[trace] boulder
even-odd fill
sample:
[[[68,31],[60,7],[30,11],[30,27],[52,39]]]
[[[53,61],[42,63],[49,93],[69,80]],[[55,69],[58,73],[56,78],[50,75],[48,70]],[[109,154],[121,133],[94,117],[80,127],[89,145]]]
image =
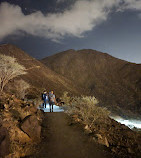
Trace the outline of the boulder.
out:
[[[4,157],[9,154],[10,142],[9,135],[7,129],[2,126],[0,128],[0,157]]]
[[[36,116],[28,115],[30,116],[26,116],[23,120],[21,124],[21,128],[23,131],[24,132],[33,140],[35,141],[39,141],[40,139],[41,130],[41,126],[39,124],[38,120]]]

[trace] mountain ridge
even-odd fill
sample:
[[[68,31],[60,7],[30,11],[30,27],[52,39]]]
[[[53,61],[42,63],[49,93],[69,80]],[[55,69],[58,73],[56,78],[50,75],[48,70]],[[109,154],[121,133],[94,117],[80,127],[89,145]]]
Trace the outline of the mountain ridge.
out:
[[[106,52],[102,52],[94,49],[77,49],[79,50],[73,49],[68,49],[66,50],[57,52],[52,55],[47,56],[42,58],[43,59],[39,59],[40,61],[45,60],[45,59],[56,55],[62,53],[60,54],[67,52],[77,52],[75,53],[82,51],[95,51],[96,52],[104,55],[104,54],[108,56],[112,57],[119,60],[127,62],[132,64],[141,65],[141,63],[139,63],[128,61],[124,59],[116,57]]]
[[[100,105],[106,107],[114,113],[123,115],[125,114],[136,117],[136,116],[140,117],[141,109],[141,64],[132,63],[113,57],[109,54],[89,49],[79,50],[77,51],[73,49],[59,53],[41,60],[41,62],[30,56],[20,49],[13,45],[9,44],[0,45],[0,53],[12,56],[16,58],[18,62],[26,67],[28,74],[20,77],[26,81],[31,85],[37,89],[43,90],[44,89],[50,90],[54,90],[57,95],[61,96],[64,91],[68,91],[70,94],[79,95],[89,95],[94,96],[100,101]]]
[[[14,45],[10,44],[3,44],[5,45],[0,45],[0,53],[6,55],[11,56],[16,58],[18,62],[26,68],[28,73],[27,74],[20,77],[21,78],[28,82],[32,86],[36,87],[37,89],[41,89],[54,90],[57,94],[61,95],[62,94],[64,90],[72,91],[74,93],[78,93],[75,87],[69,80],[62,76],[54,72],[49,68],[43,64],[41,62],[30,56],[22,50]]]
[[[43,59],[41,61],[51,69],[61,75],[72,81],[77,85],[86,91],[81,93],[83,94],[87,91],[88,95],[93,95],[100,100],[100,104],[109,108],[112,107],[113,111],[119,112],[123,111],[130,114],[131,113],[136,114],[140,117],[141,109],[141,64],[137,64],[128,62],[111,56],[111,55],[97,51],[89,49],[84,50],[78,50],[80,51],[71,50],[65,51]]]

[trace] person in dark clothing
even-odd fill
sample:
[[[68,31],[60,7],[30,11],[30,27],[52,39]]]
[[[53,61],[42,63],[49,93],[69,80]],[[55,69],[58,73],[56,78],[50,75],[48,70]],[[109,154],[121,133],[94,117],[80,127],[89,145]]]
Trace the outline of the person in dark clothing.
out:
[[[48,96],[46,91],[44,91],[43,95],[42,93],[43,106],[45,109],[48,101]]]
[[[53,112],[53,105],[55,105],[56,101],[55,96],[53,91],[52,91],[50,92],[49,93],[49,102],[50,108],[50,112]]]

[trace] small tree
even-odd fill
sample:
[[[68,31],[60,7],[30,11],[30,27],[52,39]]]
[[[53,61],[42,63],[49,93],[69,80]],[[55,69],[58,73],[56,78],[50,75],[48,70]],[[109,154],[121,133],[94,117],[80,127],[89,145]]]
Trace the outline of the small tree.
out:
[[[24,98],[27,93],[27,91],[30,87],[30,85],[25,81],[21,79],[19,81],[18,79],[15,83],[16,92],[16,96],[21,99],[25,99]]]
[[[20,75],[26,74],[25,70],[26,70],[24,66],[20,65],[17,61],[16,58],[0,54],[0,91],[2,92],[5,86],[9,81],[10,80]]]

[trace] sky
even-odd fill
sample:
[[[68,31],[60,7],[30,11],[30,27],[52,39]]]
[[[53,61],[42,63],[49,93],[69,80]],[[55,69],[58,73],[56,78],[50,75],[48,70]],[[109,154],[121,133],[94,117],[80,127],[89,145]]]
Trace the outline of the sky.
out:
[[[57,53],[63,51],[70,49],[80,50],[81,49],[92,49],[107,53],[115,57],[132,62],[137,63],[141,63],[141,0],[0,0],[0,44],[10,43],[15,45],[19,47],[35,58],[40,59]]]

